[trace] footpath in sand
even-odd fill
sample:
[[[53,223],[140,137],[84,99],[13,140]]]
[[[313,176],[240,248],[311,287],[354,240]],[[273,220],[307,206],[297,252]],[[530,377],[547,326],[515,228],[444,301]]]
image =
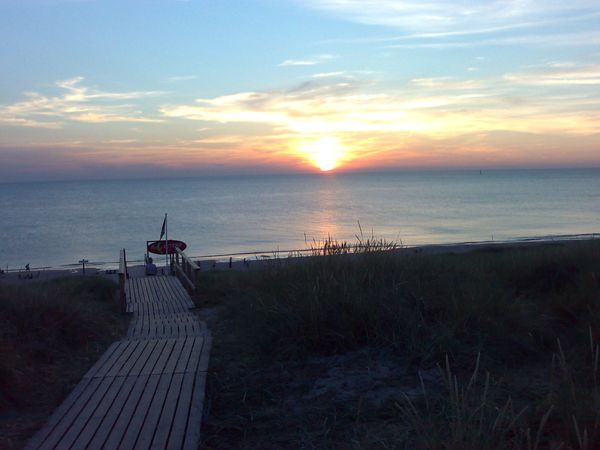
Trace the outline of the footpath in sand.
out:
[[[108,449],[196,449],[199,444],[206,375],[211,344],[211,334],[191,310],[195,306],[177,278],[169,276],[131,278],[127,282],[127,311],[133,314],[127,337],[111,345],[54,413],[46,424],[28,443],[27,449],[65,449],[69,448]]]

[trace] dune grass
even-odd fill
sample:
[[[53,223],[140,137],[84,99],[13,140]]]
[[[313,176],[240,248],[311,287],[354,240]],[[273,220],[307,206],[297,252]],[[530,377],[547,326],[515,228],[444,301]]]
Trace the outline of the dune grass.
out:
[[[110,343],[117,339],[125,329],[126,324],[115,301],[115,284],[105,279],[93,277],[73,277],[32,284],[0,284],[0,398],[0,448],[20,448],[32,432],[41,425],[49,413],[56,407]]]
[[[367,251],[305,259],[302,264],[273,263],[262,269],[243,273],[202,274],[200,281],[205,296],[223,305],[223,315],[229,323],[227,340],[237,353],[248,355],[248,365],[257,371],[276,365],[287,367],[315,357],[330,357],[368,347],[406,361],[418,380],[419,371],[439,367],[445,381],[443,389],[425,390],[417,399],[404,398],[400,388],[388,423],[395,431],[375,439],[381,447],[460,448],[593,448],[600,439],[600,399],[598,365],[598,344],[600,336],[600,241],[579,242],[482,249],[462,254],[417,254],[395,251]],[[373,431],[356,426],[346,427],[336,439],[353,439],[358,443]],[[315,438],[318,446],[331,444],[333,433]],[[217,412],[219,416],[218,392],[214,393]]]

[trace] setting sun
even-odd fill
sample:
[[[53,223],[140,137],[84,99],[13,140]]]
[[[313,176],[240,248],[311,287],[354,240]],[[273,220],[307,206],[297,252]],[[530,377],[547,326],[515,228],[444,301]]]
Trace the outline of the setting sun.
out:
[[[312,163],[322,171],[329,171],[337,167],[341,158],[345,154],[345,149],[338,139],[333,137],[324,137],[311,142],[303,146],[302,150],[308,154]]]

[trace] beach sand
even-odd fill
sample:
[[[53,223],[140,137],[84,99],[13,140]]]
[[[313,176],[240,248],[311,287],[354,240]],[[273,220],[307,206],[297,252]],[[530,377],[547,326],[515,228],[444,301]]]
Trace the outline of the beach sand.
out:
[[[582,241],[594,239],[589,237],[583,238],[553,239],[531,239],[518,241],[500,242],[477,242],[442,244],[436,244],[399,248],[393,251],[399,254],[425,254],[464,253],[477,250],[499,250],[507,248],[554,244],[564,244],[575,241]],[[315,256],[299,256],[289,257],[281,252],[281,256],[277,258],[273,255],[266,254],[258,255],[253,255],[243,259],[232,259],[231,266],[228,260],[206,259],[196,261],[202,272],[211,271],[220,271],[233,270],[237,271],[254,270],[277,261],[299,263]],[[43,269],[37,269],[5,272],[0,275],[0,283],[25,283],[40,282],[63,277],[83,276],[82,268],[62,269]],[[117,270],[113,268],[107,269],[91,267],[86,267],[85,276],[100,276],[105,277],[118,283],[118,275]],[[128,267],[129,276],[137,277],[145,275],[145,265],[134,264]],[[158,275],[167,273],[165,266],[158,264]]]

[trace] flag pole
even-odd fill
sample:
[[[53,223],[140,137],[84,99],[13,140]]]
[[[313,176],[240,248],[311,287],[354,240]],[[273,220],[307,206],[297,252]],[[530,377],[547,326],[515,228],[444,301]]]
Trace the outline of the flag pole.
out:
[[[170,274],[169,258],[168,237],[168,228],[167,213],[165,213],[165,247],[166,263],[167,273]]]

